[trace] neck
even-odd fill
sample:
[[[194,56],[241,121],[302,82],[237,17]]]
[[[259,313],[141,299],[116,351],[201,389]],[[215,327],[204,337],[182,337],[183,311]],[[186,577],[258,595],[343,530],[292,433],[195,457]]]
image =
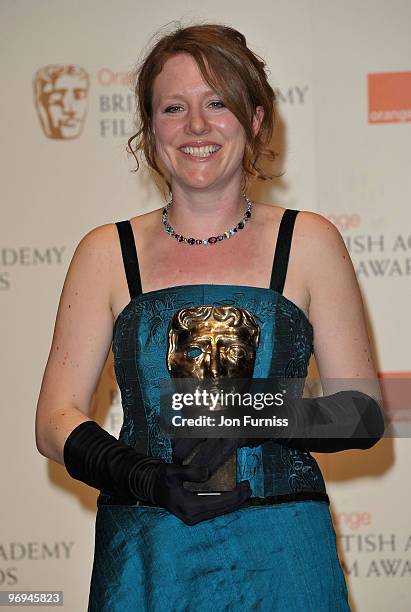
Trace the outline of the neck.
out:
[[[177,233],[185,235],[205,238],[226,231],[238,223],[245,212],[247,205],[239,185],[236,189],[216,190],[193,190],[189,192],[181,190],[176,185],[173,189],[173,203],[169,210],[169,221]]]

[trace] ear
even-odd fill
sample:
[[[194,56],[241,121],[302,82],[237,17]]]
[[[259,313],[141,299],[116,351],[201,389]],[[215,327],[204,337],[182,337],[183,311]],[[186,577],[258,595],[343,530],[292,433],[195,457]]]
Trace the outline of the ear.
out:
[[[257,106],[255,110],[255,113],[253,119],[253,131],[255,137],[258,133],[260,129],[264,116],[264,110],[262,106]]]

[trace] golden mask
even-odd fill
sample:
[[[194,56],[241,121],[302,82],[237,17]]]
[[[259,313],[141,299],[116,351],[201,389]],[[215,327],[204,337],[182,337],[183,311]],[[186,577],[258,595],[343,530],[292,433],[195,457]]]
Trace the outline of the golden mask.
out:
[[[252,377],[260,333],[259,326],[254,316],[246,310],[239,307],[229,306],[198,306],[181,309],[175,313],[170,323],[168,340],[167,366],[173,378],[193,378],[209,383],[209,391],[219,391],[222,385],[227,390],[227,381],[231,379],[240,379],[248,381]],[[233,490],[236,484],[236,453],[234,452],[216,471],[206,483],[186,482],[185,487],[191,491],[226,491]],[[202,444],[194,448],[183,463],[189,464]],[[224,410],[222,406],[217,404],[213,410]]]
[[[199,306],[180,309],[175,314],[170,322],[167,362],[168,368],[173,378],[195,378],[212,383],[212,388],[217,388],[219,380],[228,378],[239,379],[250,379],[252,376],[260,332],[259,326],[254,316],[243,308],[231,306]]]

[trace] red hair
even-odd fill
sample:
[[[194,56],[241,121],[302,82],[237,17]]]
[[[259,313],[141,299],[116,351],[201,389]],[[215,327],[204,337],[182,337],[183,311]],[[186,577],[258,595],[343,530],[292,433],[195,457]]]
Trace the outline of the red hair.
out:
[[[155,140],[152,123],[152,96],[154,80],[170,57],[179,53],[186,53],[192,56],[197,64],[205,81],[221,98],[228,109],[233,113],[244,128],[246,143],[243,159],[243,168],[246,178],[271,179],[273,175],[269,174],[260,167],[263,157],[273,162],[278,155],[269,148],[274,126],[276,96],[267,79],[265,62],[247,47],[245,36],[231,27],[213,24],[203,24],[183,28],[179,27],[172,32],[161,37],[152,48],[134,74],[134,90],[137,107],[137,131],[128,141],[128,149],[135,157],[138,170],[139,164],[136,152],[141,151],[150,167],[167,181],[157,163]],[[261,106],[265,112],[258,134],[254,135],[252,127],[256,106]],[[136,140],[134,150],[131,144]]]

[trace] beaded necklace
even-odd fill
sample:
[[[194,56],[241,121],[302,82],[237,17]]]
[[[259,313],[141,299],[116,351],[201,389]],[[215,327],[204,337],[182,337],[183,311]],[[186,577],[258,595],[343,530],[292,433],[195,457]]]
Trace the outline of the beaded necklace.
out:
[[[187,238],[180,234],[176,233],[172,226],[170,225],[168,217],[169,210],[173,203],[172,199],[167,204],[162,213],[162,222],[164,225],[164,229],[169,236],[175,238],[178,242],[193,245],[205,245],[214,244],[225,239],[228,239],[240,230],[244,228],[252,213],[252,203],[245,194],[243,194],[247,207],[246,211],[242,219],[234,227],[219,235],[210,237],[206,239]]]

